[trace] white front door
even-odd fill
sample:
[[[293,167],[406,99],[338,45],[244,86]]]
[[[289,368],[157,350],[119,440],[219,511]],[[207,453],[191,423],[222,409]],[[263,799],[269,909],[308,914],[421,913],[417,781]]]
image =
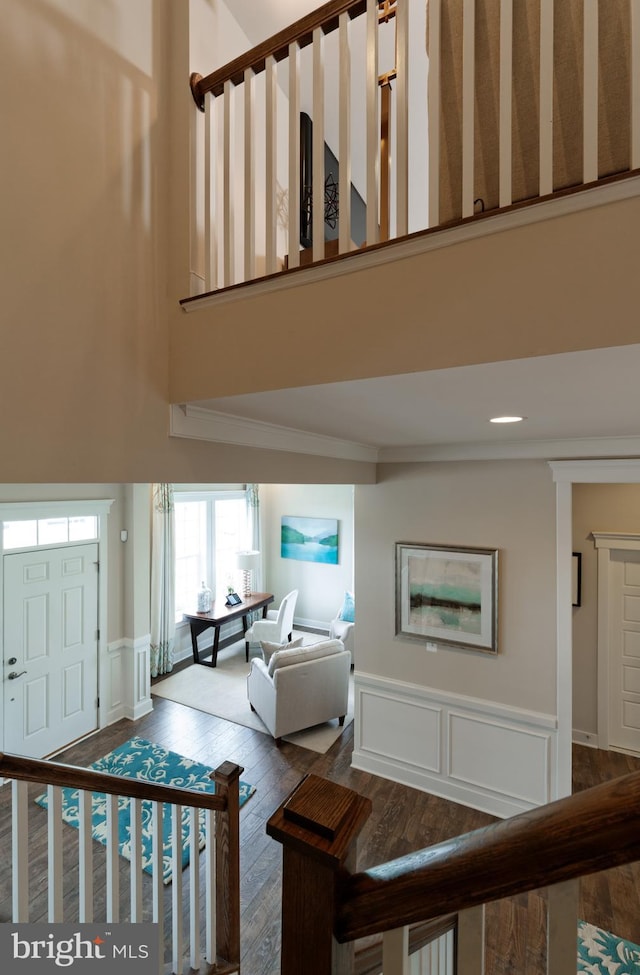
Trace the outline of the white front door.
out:
[[[98,544],[91,543],[73,546],[6,555],[4,559],[4,649],[3,672],[4,702],[4,750],[38,759],[49,755],[71,742],[97,728],[98,668]]]
[[[609,743],[611,747],[640,752],[640,551],[611,551],[610,556],[609,698]]]

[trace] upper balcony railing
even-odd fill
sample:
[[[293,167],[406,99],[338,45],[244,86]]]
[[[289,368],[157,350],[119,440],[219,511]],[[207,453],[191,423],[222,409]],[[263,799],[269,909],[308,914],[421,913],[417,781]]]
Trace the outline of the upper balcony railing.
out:
[[[640,167],[640,0],[500,0],[490,4],[483,0],[333,0],[208,77],[191,76],[192,93],[205,116],[202,157],[197,164],[192,265],[201,291],[208,292],[475,218],[634,171]]]

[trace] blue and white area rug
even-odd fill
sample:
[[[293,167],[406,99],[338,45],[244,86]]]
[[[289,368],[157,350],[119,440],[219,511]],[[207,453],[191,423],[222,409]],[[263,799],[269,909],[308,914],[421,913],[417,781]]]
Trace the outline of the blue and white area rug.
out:
[[[578,959],[577,972],[589,975],[640,975],[640,946],[583,921],[578,922]]]
[[[215,793],[215,782],[210,778],[212,769],[142,738],[134,737],[91,765],[91,769],[125,777],[143,779],[174,787],[190,789],[205,793]],[[142,866],[144,871],[152,874],[152,803],[145,800],[142,804]],[[130,860],[130,799],[119,796],[118,809],[118,836],[119,854]],[[163,804],[163,884],[170,884],[173,839],[171,821],[171,805]],[[95,792],[92,797],[92,837],[106,846],[106,795]],[[65,822],[77,829],[79,822],[79,791],[64,787],[62,817]],[[189,810],[183,807],[181,833],[182,869],[189,863]],[[240,806],[244,804],[255,791],[255,787],[240,781]],[[199,848],[205,848],[204,811],[200,811]],[[47,808],[47,796],[45,792],[34,800],[43,807]]]

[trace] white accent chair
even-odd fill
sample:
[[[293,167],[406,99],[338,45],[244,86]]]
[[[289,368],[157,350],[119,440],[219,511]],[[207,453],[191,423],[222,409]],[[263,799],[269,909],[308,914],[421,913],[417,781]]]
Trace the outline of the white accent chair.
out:
[[[295,608],[299,590],[293,590],[284,597],[278,610],[269,610],[265,619],[256,620],[245,633],[245,642],[246,658],[248,662],[250,644],[264,641],[283,645],[291,638]]]
[[[343,620],[339,617],[340,610],[337,615],[331,620],[329,631],[329,639],[338,639],[343,642],[345,649],[349,651],[351,658],[351,665],[355,666],[355,646],[354,631],[355,623]]]
[[[281,737],[337,718],[342,726],[348,709],[349,681],[351,659],[340,640],[329,640],[309,646],[275,651],[268,663],[257,657],[253,658],[247,684],[250,708],[257,713],[279,746]]]

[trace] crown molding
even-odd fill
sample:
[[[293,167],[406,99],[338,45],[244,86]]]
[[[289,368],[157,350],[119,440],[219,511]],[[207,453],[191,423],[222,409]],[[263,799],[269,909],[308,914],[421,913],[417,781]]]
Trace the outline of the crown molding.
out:
[[[599,532],[593,531],[592,535],[594,539],[596,548],[623,550],[640,550],[640,534],[624,532],[617,533],[613,532]]]
[[[403,463],[514,460],[530,459],[548,461],[554,472],[554,480],[591,481],[634,482],[639,480],[640,460],[630,458],[640,458],[640,437],[624,437],[554,440],[459,443],[379,448],[207,409],[187,404],[170,406],[170,436],[248,447],[298,453],[371,463]]]
[[[250,447],[306,454],[373,463],[377,462],[379,450],[374,447],[277,425],[213,411],[186,404],[170,406],[170,435],[174,436]]]
[[[602,459],[550,462],[554,481],[559,482],[584,483],[640,483],[640,450],[636,450],[634,459],[617,458],[610,456],[615,452],[611,450],[612,441],[610,441],[609,458]]]
[[[484,441],[435,445],[417,445],[409,447],[395,447],[379,448],[378,463],[392,463],[481,460],[543,459],[549,461],[576,458],[640,457],[640,437],[612,437],[557,440],[509,441],[498,443]],[[625,461],[604,461],[603,463],[625,464]]]

